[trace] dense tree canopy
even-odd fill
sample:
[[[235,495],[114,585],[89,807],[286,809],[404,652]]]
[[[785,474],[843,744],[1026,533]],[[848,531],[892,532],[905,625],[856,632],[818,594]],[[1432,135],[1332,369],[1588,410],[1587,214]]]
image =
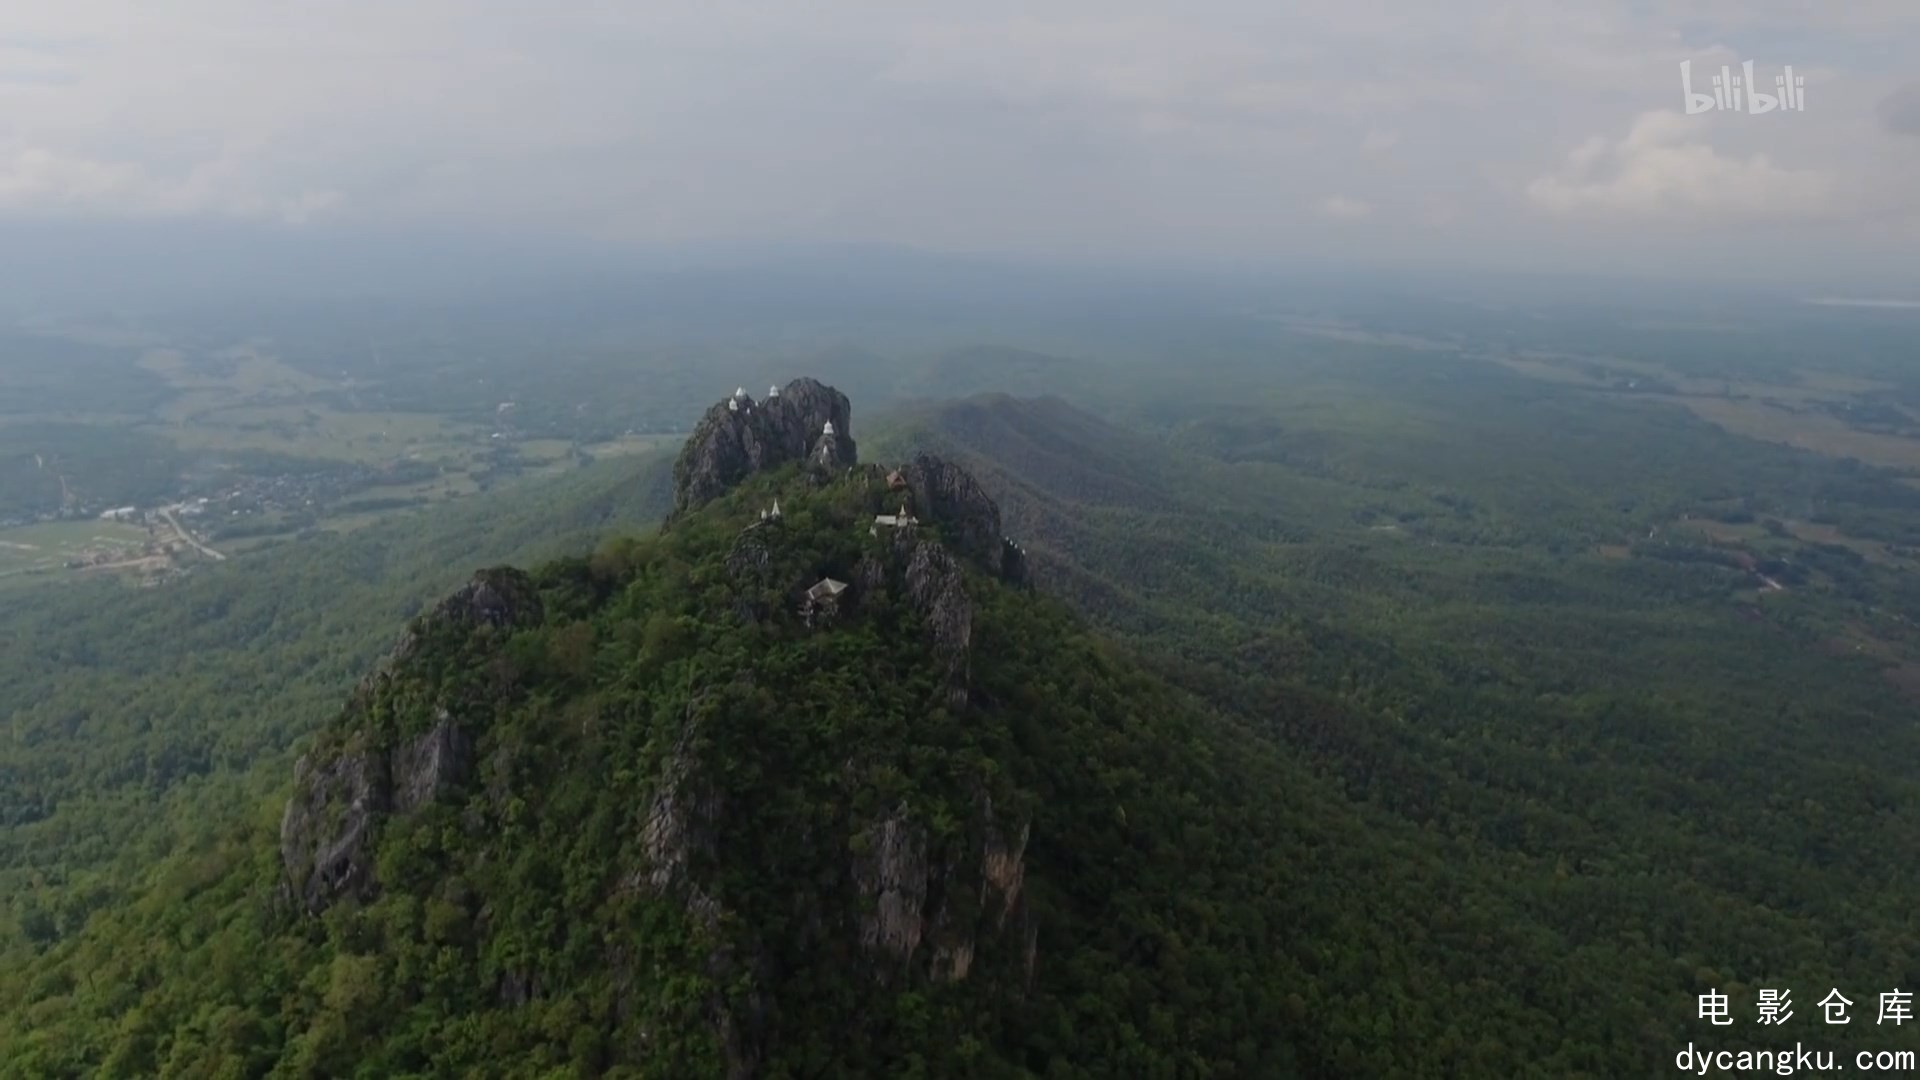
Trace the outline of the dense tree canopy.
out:
[[[1142,408],[1143,438],[1053,401],[984,400],[927,411],[867,448],[887,457],[928,445],[968,460],[1036,559],[1039,596],[975,579],[974,703],[943,713],[910,616],[881,607],[823,634],[781,617],[740,622],[726,555],[773,493],[774,477],[660,536],[633,535],[652,509],[608,466],[538,496],[524,489],[355,535],[299,542],[300,558],[205,574],[150,592],[52,592],[7,617],[1,680],[13,736],[0,750],[0,870],[10,921],[0,942],[0,1068],[21,1075],[589,1075],[624,1063],[700,1072],[724,1061],[708,1003],[770,994],[783,1020],[768,1071],[960,1075],[1619,1075],[1666,1068],[1683,1046],[1914,1047],[1914,1025],[1821,1026],[1812,1003],[1834,987],[1860,1003],[1914,982],[1920,951],[1912,910],[1918,741],[1899,679],[1916,587],[1891,547],[1912,540],[1911,488],[1885,475],[1495,376],[1440,378],[1405,365],[1373,372],[1381,398],[1317,426],[1301,403],[1156,402]],[[404,622],[481,564],[571,551],[536,573],[545,619],[481,650],[511,671],[513,692],[486,729],[539,781],[492,809],[478,839],[452,804],[382,834],[379,895],[302,920],[280,903],[277,840],[297,743],[334,716]],[[1031,985],[1004,952],[968,980],[879,983],[853,959],[787,952],[795,898],[837,896],[817,878],[852,857],[793,830],[912,804],[917,819],[965,832],[982,785],[1007,814],[1031,814],[1026,885],[1038,942]],[[633,866],[636,826],[700,689],[711,690],[706,759],[763,799],[742,819],[726,895],[778,963],[717,991],[703,965],[713,940],[665,900],[606,901],[608,879]],[[791,568],[823,571],[855,558],[868,538],[832,489],[788,498]],[[1797,1019],[1779,1030],[1751,1022],[1760,989],[1792,989]],[[657,962],[625,1000],[611,937]],[[1484,409],[1485,440],[1448,442],[1444,409]],[[1716,1030],[1697,1017],[1699,994],[1728,993],[1738,1026]],[[1557,433],[1648,452],[1600,457]],[[1416,412],[1384,389],[1398,378],[1432,411]],[[392,713],[397,738],[429,717]]]

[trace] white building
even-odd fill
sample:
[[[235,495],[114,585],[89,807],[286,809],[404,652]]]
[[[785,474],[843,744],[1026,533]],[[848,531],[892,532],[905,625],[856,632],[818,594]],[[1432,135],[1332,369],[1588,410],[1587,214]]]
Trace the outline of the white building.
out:
[[[804,623],[810,627],[815,625],[817,620],[830,619],[837,615],[837,608],[840,597],[848,588],[847,583],[828,578],[824,578],[807,590],[801,602],[800,611]]]
[[[808,598],[815,601],[828,600],[836,598],[849,587],[846,583],[830,578],[823,579],[808,589],[806,594]]]
[[[897,515],[876,515],[874,522],[870,529],[870,535],[877,535],[879,527],[900,528],[907,528],[918,524],[917,519],[907,511],[906,507],[903,503]]]

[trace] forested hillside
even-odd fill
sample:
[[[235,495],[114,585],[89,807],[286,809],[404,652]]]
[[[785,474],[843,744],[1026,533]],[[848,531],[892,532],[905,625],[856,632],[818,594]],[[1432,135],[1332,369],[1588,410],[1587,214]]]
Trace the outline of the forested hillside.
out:
[[[1622,557],[1540,541],[1473,539],[1541,490],[1563,493],[1555,535],[1606,529],[1617,508],[1580,509],[1581,489],[1505,483],[1491,463],[1465,462],[1441,488],[1404,484],[1368,491],[1325,475],[1344,453],[1381,451],[1300,423],[1244,425],[1245,412],[1191,421],[1166,442],[1133,434],[1058,401],[992,397],[930,408],[869,440],[883,454],[926,448],[954,455],[976,472],[1031,550],[1036,580],[1139,649],[1169,679],[1194,691],[1313,771],[1319,814],[1367,836],[1290,895],[1287,907],[1311,926],[1311,981],[1326,1006],[1313,1026],[1354,1049],[1383,1047],[1380,1026],[1449,1046],[1472,1016],[1508,1013],[1492,1026],[1520,1071],[1550,1060],[1599,1075],[1700,1035],[1695,996],[1717,987],[1750,1006],[1759,987],[1904,987],[1920,964],[1910,903],[1920,846],[1898,823],[1920,811],[1920,788],[1905,765],[1920,753],[1912,706],[1882,655],[1834,647],[1835,628],[1868,616],[1840,582],[1816,576],[1788,592],[1762,592],[1739,562],[1681,561],[1656,544]],[[1679,513],[1729,489],[1699,454],[1650,514]],[[1457,990],[1450,1012],[1379,997],[1387,984]],[[1887,567],[1859,565],[1883,601],[1912,593],[1912,581]],[[1746,443],[1754,472],[1821,467]],[[1614,498],[1645,498],[1646,477],[1610,484]],[[1413,1059],[1384,1050],[1366,1061],[1423,1071]],[[1528,471],[1549,478],[1561,464],[1545,453]],[[1633,413],[1588,421],[1631,429]],[[1687,433],[1713,454],[1718,432]]]
[[[1665,430],[1693,467],[1576,484],[1582,453],[1653,433],[1636,411],[1592,412],[1538,388],[1481,443],[1436,464],[1413,429],[1382,441],[1362,422],[1199,402],[1144,405],[1146,435],[1051,399],[985,398],[918,409],[862,441],[863,457],[900,464],[808,481],[799,461],[851,459],[850,435],[714,407],[678,477],[727,491],[654,535],[638,524],[672,504],[664,475],[597,465],[566,485],[312,544],[300,574],[242,580],[213,569],[91,617],[158,622],[151,655],[89,652],[125,632],[26,620],[14,656],[63,672],[58,694],[16,714],[6,870],[14,925],[0,982],[0,1061],[20,1075],[595,1075],[625,1069],[680,1075],[1619,1075],[1665,1067],[1685,1045],[1913,1047],[1911,1025],[1771,1029],[1748,1023],[1760,988],[1790,989],[1805,1010],[1832,987],[1858,1002],[1911,982],[1920,957],[1912,914],[1916,750],[1896,663],[1835,640],[1860,625],[1891,641],[1910,585],[1893,563],[1840,558],[1786,526],[1717,545],[1685,524],[1790,515],[1777,491],[1819,468],[1825,512],[1870,531],[1901,498],[1886,475],[1736,440],[1703,425]],[[1578,415],[1595,442],[1509,470],[1504,447]],[[599,544],[595,555],[485,575],[434,607],[476,564]],[[953,562],[892,537],[873,517],[905,508]],[[1698,994],[1727,992],[1742,1026],[1721,1032],[1698,1019]],[[823,577],[850,584],[844,609],[795,593]],[[298,772],[284,748],[331,716]],[[399,637],[386,673],[348,690]],[[1765,585],[1775,561],[1800,569],[1783,590]],[[142,705],[182,695],[165,725]],[[9,687],[49,685],[23,662]]]
[[[1290,836],[1284,766],[1081,630],[1063,608],[1022,588],[1020,564],[999,559],[993,506],[967,497],[971,481],[928,460],[805,483],[792,464],[767,473],[653,538],[622,540],[533,572],[490,570],[413,624],[382,673],[364,682],[302,760],[282,823],[236,821],[217,849],[169,868],[146,898],[40,956],[9,1010],[8,1060],[16,1071],[183,1075],[652,1075],[1268,1075],[1301,1067],[1299,1021],[1309,1007],[1275,966],[1271,902],[1312,860]],[[873,515],[904,501],[926,520],[879,529]],[[852,583],[830,601],[803,588],[824,575]]]
[[[0,754],[0,892],[9,917],[0,923],[0,954],[13,974],[31,953],[75,937],[93,911],[114,906],[164,859],[247,821],[262,794],[284,784],[283,757],[294,741],[313,731],[393,637],[395,627],[482,564],[590,549],[611,530],[640,527],[664,514],[668,497],[664,461],[603,463],[540,489],[524,488],[337,536],[323,536],[232,560],[161,588],[134,590],[109,581],[10,592],[0,633],[0,697],[9,727]]]

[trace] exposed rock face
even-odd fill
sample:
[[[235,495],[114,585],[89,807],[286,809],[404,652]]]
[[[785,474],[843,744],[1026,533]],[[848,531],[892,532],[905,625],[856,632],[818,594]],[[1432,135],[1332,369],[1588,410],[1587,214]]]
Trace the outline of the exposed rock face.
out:
[[[957,552],[976,561],[1009,583],[1024,585],[1030,581],[1025,551],[1003,534],[999,508],[971,474],[957,464],[932,454],[922,453],[887,477],[890,488],[904,487],[911,491],[917,516],[939,525]]]
[[[866,833],[867,852],[855,862],[854,875],[858,887],[873,905],[860,919],[859,940],[864,949],[891,957],[903,964],[911,960],[925,933],[929,874],[926,827],[913,820],[904,804]]]
[[[700,728],[700,698],[688,705],[687,723],[665,764],[660,782],[640,828],[645,865],[629,877],[627,884],[677,901],[697,927],[715,933],[725,911],[703,879],[719,861],[718,838],[728,803],[699,767],[693,752]],[[716,988],[704,1002],[705,1017],[720,1039],[730,1079],[756,1076],[771,1021],[770,1006],[757,990],[737,1002]],[[761,965],[758,956],[742,957],[736,948],[724,944],[706,956],[706,973],[717,987],[727,985],[742,969],[751,970]]]
[[[500,629],[539,624],[545,616],[537,589],[524,571],[511,567],[496,567],[479,571],[463,586],[411,626],[394,649],[389,661],[396,662],[410,656],[424,636],[438,629],[450,627],[471,628],[482,626]]]
[[[367,730],[354,734],[345,748],[306,754],[297,762],[294,790],[283,815],[280,843],[286,895],[306,911],[316,915],[344,896],[370,897],[378,890],[371,855],[379,830],[390,815],[410,813],[459,789],[473,774],[473,736],[442,706],[428,730],[385,749],[373,744]],[[511,568],[485,569],[410,627],[392,654],[390,664],[402,663],[429,635],[482,628],[503,629],[540,622],[544,614],[536,589],[525,573]],[[363,712],[391,684],[391,672],[380,672],[361,684],[348,710]]]
[[[982,910],[996,912],[996,928],[1004,929],[1010,917],[1024,911],[1023,891],[1025,872],[1024,856],[1031,829],[1031,822],[1022,822],[1014,834],[1005,834],[989,819],[982,864]]]
[[[748,397],[724,400],[708,410],[681,451],[674,468],[674,513],[679,513],[717,497],[753,473],[803,459],[818,461],[823,448],[836,471],[857,462],[857,449],[850,431],[850,403],[845,395],[808,377],[790,382],[779,395],[757,403]]]
[[[777,523],[762,520],[746,528],[736,540],[725,561],[727,573],[737,587],[732,611],[743,623],[763,620],[768,614],[764,603],[756,597],[772,583],[773,565],[769,534],[778,527]]]
[[[942,545],[928,540],[913,541],[904,576],[906,595],[915,610],[923,617],[933,641],[935,655],[943,664],[948,682],[950,703],[956,707],[964,706],[968,699],[968,681],[973,609],[959,565]]]
[[[839,474],[855,463],[852,455],[851,441],[836,433],[830,434],[823,433],[816,440],[807,460],[809,469],[828,477]]]
[[[279,836],[286,891],[310,914],[317,914],[341,896],[369,894],[373,886],[372,845],[376,825],[389,809],[389,783],[384,756],[355,751],[321,763],[303,755],[296,765],[295,792],[284,813]]]
[[[805,451],[823,431],[826,424],[831,423],[843,449],[852,463],[855,447],[851,437],[850,403],[845,394],[810,377],[802,377],[789,383],[778,398],[767,404],[776,408],[771,415],[780,423],[783,437],[794,440],[783,445],[795,447],[792,456]]]
[[[920,519],[939,524],[956,551],[994,569],[1000,566],[1002,535],[999,508],[969,472],[953,463],[932,454],[920,453],[898,471],[912,494],[916,514]]]
[[[981,854],[979,906],[982,929],[990,925],[995,934],[1018,937],[1024,981],[1030,985],[1037,956],[1037,925],[1026,903],[1024,888],[1026,867],[1025,854],[1031,831],[1031,821],[1022,819],[1016,826],[1005,828],[994,818],[991,800],[983,799],[986,834]],[[956,977],[965,977],[964,965]],[[965,958],[972,958],[970,949]]]
[[[725,565],[730,577],[742,585],[753,586],[763,585],[771,572],[771,555],[767,534],[771,526],[763,520],[742,531],[726,558]]]
[[[903,804],[862,832],[863,852],[853,863],[854,886],[862,904],[857,934],[862,948],[882,962],[874,971],[881,982],[894,982],[919,970],[935,982],[965,979],[973,967],[983,936],[1016,935],[1015,945],[1024,966],[1030,965],[1034,947],[1033,926],[1022,896],[1027,821],[1007,833],[993,820],[991,800],[983,798],[974,842],[953,842],[940,855],[932,851],[928,829]]]
[[[393,806],[397,812],[409,812],[442,796],[464,781],[471,770],[473,747],[470,737],[456,725],[448,711],[441,709],[435,724],[428,732],[397,750],[392,756]]]
[[[371,857],[380,826],[394,813],[409,813],[449,793],[465,781],[472,769],[472,741],[443,710],[440,720],[428,731],[384,753],[361,747],[322,760],[305,754],[296,765],[295,790],[284,812],[280,835],[282,864],[288,893],[305,911],[316,915],[344,896],[371,897],[378,889]]]
[[[870,555],[861,558],[854,568],[850,583],[853,597],[856,603],[866,603],[869,599],[878,597],[886,589],[888,576],[884,561]]]
[[[850,584],[853,606],[864,605],[895,588],[922,621],[932,641],[934,656],[941,664],[946,679],[950,706],[958,709],[967,705],[973,608],[961,566],[945,546],[914,529],[888,530],[888,547],[881,553],[864,556],[852,569]]]
[[[669,759],[640,830],[646,865],[630,881],[659,893],[678,897],[697,923],[710,926],[718,916],[720,909],[689,869],[694,862],[714,858],[724,801],[696,770],[691,751],[698,725],[690,719]],[[698,701],[689,704],[690,718],[698,705]]]
[[[525,572],[513,567],[497,567],[477,572],[468,583],[436,607],[435,618],[473,625],[484,624],[499,628],[538,623],[543,619],[542,606],[536,589]]]

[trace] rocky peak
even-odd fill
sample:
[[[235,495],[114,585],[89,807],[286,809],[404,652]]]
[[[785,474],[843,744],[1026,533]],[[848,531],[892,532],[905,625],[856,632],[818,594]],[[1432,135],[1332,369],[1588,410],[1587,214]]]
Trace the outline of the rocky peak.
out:
[[[905,486],[911,493],[916,513],[924,520],[938,524],[954,550],[988,568],[998,576],[1017,583],[1026,581],[1025,555],[1003,534],[999,508],[974,477],[960,465],[930,453],[921,453],[889,476],[889,484]]]
[[[851,441],[840,436],[830,426],[816,439],[806,461],[809,469],[829,477],[841,472],[855,464]]]
[[[476,572],[467,584],[437,605],[433,617],[474,626],[485,624],[497,628],[539,623],[544,616],[538,594],[526,572],[513,567],[496,567]]]
[[[838,471],[857,462],[856,445],[851,435],[849,399],[841,392],[805,376],[794,381],[759,403],[740,391],[710,407],[683,448],[674,466],[674,511],[676,515],[715,498],[754,473],[803,460],[817,466]]]
[[[467,583],[412,624],[394,649],[391,660],[399,661],[412,654],[426,636],[444,629],[462,630],[482,627],[503,630],[540,623],[544,617],[544,610],[537,590],[526,573],[516,568],[504,566],[480,570]]]
[[[899,775],[896,748],[853,741],[827,752],[781,738],[781,728],[836,731],[841,712],[816,692],[783,698],[793,672],[758,668],[751,646],[793,633],[834,635],[870,618],[898,645],[840,668],[832,640],[818,654],[835,686],[909,687],[912,718],[924,707],[987,726],[999,705],[972,690],[976,625],[982,573],[1021,581],[1023,556],[1000,532],[1000,510],[973,477],[956,464],[925,453],[894,470],[855,466],[846,397],[808,378],[759,403],[738,392],[710,411],[676,463],[676,512],[692,510],[759,470],[795,463],[831,472],[831,486],[810,476],[734,534],[723,553],[704,528],[665,533],[700,569],[699,630],[724,642],[667,684],[686,694],[685,711],[648,716],[659,757],[618,806],[620,842],[604,845],[605,888],[621,907],[653,918],[685,916],[686,965],[709,983],[697,1007],[729,1076],[758,1076],[800,1001],[779,996],[788,965],[837,956],[886,989],[974,979],[1017,992],[1033,970],[1037,929],[1024,897],[1032,807],[1023,796],[996,813],[990,793],[1018,793],[1007,781],[930,772],[884,804],[865,801],[879,778]],[[407,886],[381,857],[441,821],[462,823],[455,847],[472,866],[512,855],[525,836],[495,827],[510,818],[537,830],[547,776],[512,764],[519,754],[580,755],[558,724],[519,726],[529,710],[563,707],[576,686],[547,670],[579,614],[558,604],[550,626],[534,578],[507,568],[483,571],[413,623],[389,664],[364,682],[344,713],[298,766],[279,835],[284,897],[309,917],[344,901],[374,902]],[[567,989],[551,965],[525,960],[494,971],[497,1002],[509,1009]],[[589,640],[645,642],[654,624],[648,612],[598,612],[586,621]],[[831,811],[770,843],[766,799],[795,795]],[[629,954],[611,948],[603,960],[627,996],[635,994]],[[504,915],[495,894],[472,915],[486,935]],[[641,1035],[622,1051],[642,1062],[655,1052]],[[793,895],[772,898],[742,881],[776,882]],[[760,934],[769,917],[792,932],[780,938]],[[713,507],[715,516],[751,516],[752,507]],[[541,685],[558,696],[528,709]],[[899,641],[899,631],[926,633],[924,643]],[[667,678],[637,664],[634,679]],[[803,755],[792,767],[771,748]],[[799,628],[775,613],[800,612]]]

